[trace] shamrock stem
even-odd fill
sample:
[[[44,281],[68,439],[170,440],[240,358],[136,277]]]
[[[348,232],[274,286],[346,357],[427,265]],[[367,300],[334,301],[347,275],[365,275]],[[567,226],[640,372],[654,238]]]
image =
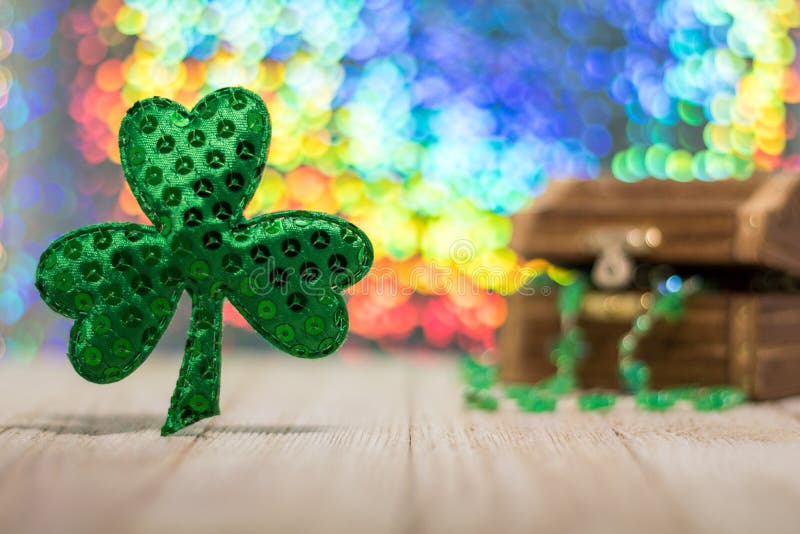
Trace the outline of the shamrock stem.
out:
[[[161,430],[161,435],[169,435],[202,419],[219,414],[219,399],[221,356],[222,318],[222,299],[203,292],[198,291],[192,294],[192,311],[187,342],[178,380],[172,396],[171,403],[165,423]]]

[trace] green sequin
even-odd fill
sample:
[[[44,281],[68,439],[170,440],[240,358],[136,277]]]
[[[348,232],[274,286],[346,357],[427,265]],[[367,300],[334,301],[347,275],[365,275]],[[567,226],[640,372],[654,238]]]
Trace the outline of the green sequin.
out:
[[[104,334],[108,333],[111,329],[111,320],[107,316],[103,315],[98,315],[94,320],[93,325],[95,334]]]
[[[100,364],[102,360],[102,354],[100,350],[94,347],[89,346],[85,349],[83,353],[83,361],[88,365],[92,366]]]
[[[361,230],[336,216],[304,211],[279,212],[245,220],[243,209],[254,193],[264,168],[271,132],[267,109],[258,95],[241,88],[227,88],[210,93],[189,112],[175,102],[157,97],[137,102],[123,119],[119,141],[123,172],[138,202],[154,226],[120,223],[104,223],[75,230],[56,240],[42,255],[36,274],[36,285],[45,302],[56,311],[75,320],[67,355],[78,374],[95,383],[109,383],[127,377],[146,359],[166,329],[184,289],[192,297],[192,312],[185,355],[162,434],[172,433],[203,418],[219,413],[219,397],[222,303],[227,297],[256,331],[281,350],[307,359],[328,355],[342,344],[349,328],[342,290],[361,279],[373,264],[372,244]]]

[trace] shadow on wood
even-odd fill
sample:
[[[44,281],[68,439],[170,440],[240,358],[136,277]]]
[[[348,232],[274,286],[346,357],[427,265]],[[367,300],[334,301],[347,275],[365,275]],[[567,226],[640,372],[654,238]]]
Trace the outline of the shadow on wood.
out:
[[[141,432],[150,430],[159,432],[165,416],[153,414],[115,414],[99,415],[55,413],[53,414],[44,414],[32,422],[17,424],[0,425],[0,432],[11,430],[36,430],[61,434],[94,436]],[[278,435],[313,433],[326,433],[336,430],[336,427],[319,425],[212,425],[191,426],[175,434],[175,436],[200,436],[210,433],[249,434]]]

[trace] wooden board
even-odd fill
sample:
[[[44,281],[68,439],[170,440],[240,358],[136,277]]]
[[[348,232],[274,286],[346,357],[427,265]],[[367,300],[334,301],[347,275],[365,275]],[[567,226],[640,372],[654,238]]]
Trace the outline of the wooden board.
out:
[[[30,365],[0,364],[0,532],[6,533],[315,532],[367,533],[602,532],[616,533],[797,533],[800,510],[800,400],[746,406],[730,412],[706,414],[681,409],[661,415],[637,412],[627,400],[609,414],[581,414],[570,400],[550,415],[518,413],[510,403],[494,414],[463,411],[454,360],[446,358],[351,355],[346,359],[305,361],[263,354],[251,358],[227,357],[223,364],[222,416],[196,425],[169,439],[157,435],[178,370],[178,358],[152,359],[125,381],[104,387],[85,383],[58,357]]]

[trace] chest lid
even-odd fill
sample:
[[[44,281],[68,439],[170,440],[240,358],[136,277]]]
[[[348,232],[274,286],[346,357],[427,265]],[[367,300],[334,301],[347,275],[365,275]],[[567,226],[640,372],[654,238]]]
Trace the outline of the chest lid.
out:
[[[800,176],[791,174],[758,174],[749,179],[683,183],[650,178],[634,183],[625,183],[609,177],[592,180],[572,180],[554,181],[543,195],[536,199],[531,207],[512,216],[514,227],[512,248],[527,259],[542,257],[559,264],[572,265],[591,263],[608,246],[623,247],[626,253],[641,261],[666,264],[764,267],[800,277]]]

